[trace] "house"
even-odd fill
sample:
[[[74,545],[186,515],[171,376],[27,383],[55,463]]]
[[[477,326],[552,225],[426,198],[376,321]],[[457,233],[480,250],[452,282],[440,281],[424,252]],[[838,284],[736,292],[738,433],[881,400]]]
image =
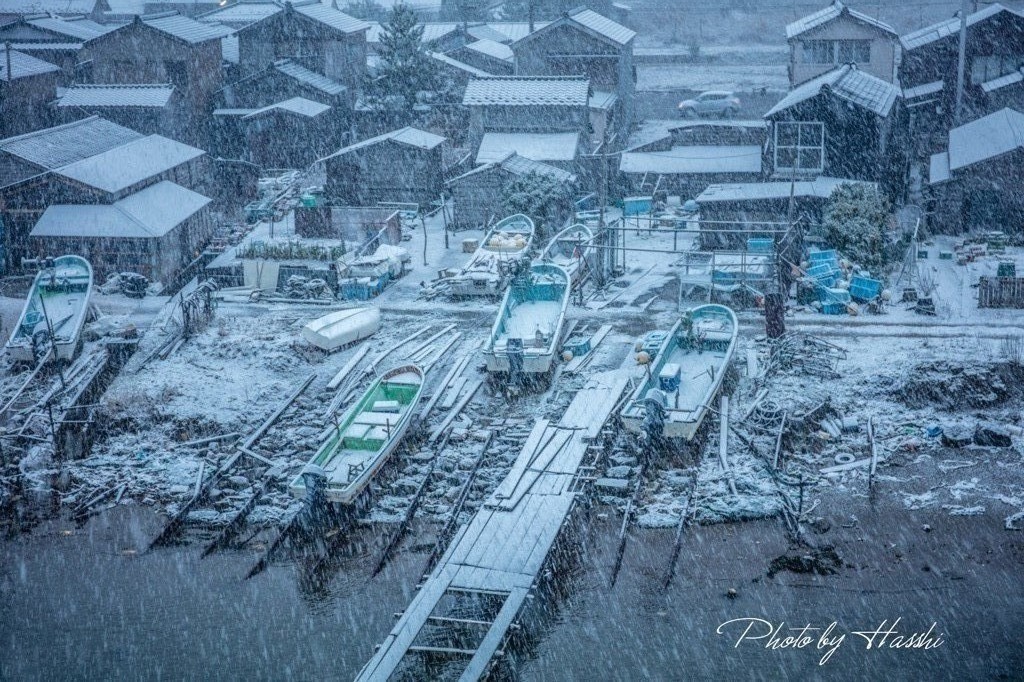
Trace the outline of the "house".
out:
[[[897,141],[900,92],[899,87],[859,70],[855,65],[843,65],[794,88],[763,116],[769,122],[768,153],[772,175],[777,178],[813,178],[821,175],[882,183],[887,192],[894,193],[901,184],[905,171],[901,148]]]
[[[466,40],[461,31],[461,24],[452,22],[429,22],[421,25],[423,32],[421,39],[421,43],[426,50],[445,53],[458,48],[465,44]],[[379,22],[371,21],[366,35],[367,45],[367,51],[369,55],[378,55],[381,37],[385,31],[385,26]]]
[[[56,90],[61,70],[55,65],[11,48],[0,48],[0,135],[11,136],[51,124],[51,112],[48,105],[56,96]]]
[[[901,36],[903,55],[899,70],[900,83],[908,92],[907,101],[912,113],[911,135],[915,143],[914,152],[916,158],[926,159],[932,154],[939,151],[945,143],[949,129],[955,125],[957,95],[956,90],[961,22],[959,16]],[[965,73],[962,120],[972,120],[1009,106],[1024,109],[1024,13],[995,3],[968,15],[966,21]]]
[[[473,78],[468,82],[462,104],[470,109],[470,137],[477,145],[486,132],[528,133],[544,133],[565,132],[586,133],[589,129],[589,103],[590,89],[589,80],[581,77],[545,77],[498,76],[489,78]]]
[[[408,202],[426,206],[440,198],[443,188],[443,165],[442,148],[445,138],[426,131],[406,127],[355,143],[338,150],[324,159],[326,174],[326,193],[335,203],[357,206],[373,205],[379,202]]]
[[[545,76],[585,76],[589,81],[594,93],[608,93],[615,96],[618,107],[612,130],[626,133],[633,121],[636,76],[633,55],[635,32],[589,9],[578,8],[515,41],[511,46],[514,53],[516,75]]]
[[[937,230],[948,233],[958,233],[971,230],[1002,230],[1019,234],[1024,226],[1024,179],[1020,171],[1024,162],[1024,113],[1006,108],[949,130],[947,150],[935,154],[930,158],[929,191],[931,201],[930,220]]]
[[[563,169],[522,157],[512,153],[502,159],[482,165],[447,182],[453,201],[453,221],[455,229],[474,229],[483,227],[504,216],[507,212],[503,205],[506,188],[516,179],[532,174],[548,177],[554,182],[573,185],[577,184],[577,176]],[[574,207],[571,201],[564,205],[550,206],[545,216],[532,216],[555,229],[573,214]]]
[[[60,122],[68,123],[90,115],[97,115],[120,125],[148,134],[164,133],[178,137],[184,137],[182,104],[180,95],[170,83],[133,85],[113,84],[104,85],[90,84],[74,85],[63,90],[54,105]]]
[[[257,108],[293,97],[300,97],[338,108],[338,113],[343,114],[348,108],[350,97],[347,86],[338,81],[311,70],[291,59],[282,59],[268,64],[264,69],[226,86],[219,92],[219,105],[223,108]]]
[[[896,82],[899,53],[899,38],[895,30],[889,25],[847,6],[839,0],[835,0],[831,5],[789,24],[785,29],[790,52],[788,72],[791,88],[845,64],[856,64],[858,69],[887,82]]]
[[[238,30],[239,50],[239,67],[244,74],[252,74],[281,59],[289,59],[348,88],[350,93],[356,92],[366,71],[366,34],[371,25],[315,0],[303,2],[285,2],[273,13]]]
[[[181,94],[184,114],[183,130],[188,131],[187,140],[198,141],[203,139],[208,115],[214,107],[215,95],[223,85],[221,40],[225,31],[174,13],[136,17],[132,22],[86,42],[85,53],[92,62],[92,81],[98,84],[170,83]]]
[[[475,159],[475,164],[484,164],[498,162],[513,153],[521,157],[560,168],[571,173],[577,170],[581,152],[581,134],[577,132],[529,133],[487,132],[482,137]]]
[[[0,7],[4,13],[19,15],[36,15],[44,13],[52,16],[69,17],[84,17],[97,21],[102,20],[105,14],[111,10],[108,0],[5,0]]]
[[[164,180],[109,204],[50,204],[31,231],[29,248],[32,253],[52,256],[68,253],[80,254],[91,262],[98,281],[112,273],[127,271],[137,272],[155,281],[169,283],[187,265],[199,255],[202,247],[213,234],[214,222],[209,212],[210,199],[168,180]]]
[[[448,52],[452,57],[472,66],[484,70],[495,75],[512,75],[514,71],[514,58],[512,49],[506,44],[491,39],[473,40],[458,49]]]
[[[61,84],[65,85],[90,79],[89,63],[82,56],[85,41],[93,39],[117,27],[112,25],[105,25],[84,17],[60,17],[47,14],[19,16],[14,22],[0,26],[0,42],[10,42],[14,49],[57,65],[62,71]]]
[[[219,155],[250,162],[262,168],[306,168],[340,145],[343,133],[338,127],[338,118],[331,106],[301,97],[294,97],[262,107],[254,108],[219,109],[214,112],[214,131],[211,137]]]
[[[460,101],[464,95],[465,89],[470,79],[474,77],[479,78],[488,78],[495,75],[482,69],[477,68],[441,52],[427,51],[426,53],[433,61],[436,69],[447,84],[445,88],[455,98]]]
[[[18,267],[22,257],[33,254],[28,248],[28,236],[46,208],[52,204],[111,204],[164,179],[205,195],[209,179],[208,158],[202,150],[159,135],[146,135],[93,115],[75,122],[0,140],[0,220],[4,224],[3,243],[8,267]]]

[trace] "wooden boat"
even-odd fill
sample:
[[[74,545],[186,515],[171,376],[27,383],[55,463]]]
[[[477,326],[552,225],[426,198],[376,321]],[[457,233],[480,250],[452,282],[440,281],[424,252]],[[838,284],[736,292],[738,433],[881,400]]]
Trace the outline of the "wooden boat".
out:
[[[380,328],[380,311],[375,308],[354,308],[334,312],[312,321],[304,326],[301,331],[303,338],[310,343],[326,351],[332,351],[371,336]]]
[[[646,376],[621,411],[622,420],[627,429],[635,433],[646,433],[664,438],[692,440],[721,386],[736,345],[738,325],[735,313],[728,307],[713,304],[696,307],[684,314],[665,337],[654,359],[647,367]]]
[[[585,225],[575,224],[558,233],[551,241],[540,256],[540,261],[550,263],[564,269],[569,275],[572,285],[578,283],[585,271],[584,265],[591,257],[594,250],[592,243],[593,233],[591,229]]]
[[[416,365],[405,365],[391,370],[376,380],[357,403],[351,408],[319,449],[306,468],[315,470],[326,478],[324,494],[327,501],[347,505],[352,504],[385,463],[405,435],[422,392],[425,373]],[[289,489],[293,496],[302,499],[306,497],[305,482],[301,473],[291,483]]]
[[[8,353],[12,360],[20,362],[33,362],[52,348],[58,360],[71,360],[77,351],[81,333],[87,314],[93,280],[93,273],[90,263],[78,255],[66,255],[46,260],[44,267],[36,276],[17,324],[6,346]]]
[[[501,304],[493,329],[483,352],[489,372],[506,372],[530,374],[548,373],[552,366],[560,345],[564,320],[570,294],[569,275],[560,267],[547,264],[535,264],[524,275],[514,278]]]
[[[500,220],[487,234],[464,268],[448,280],[448,293],[455,297],[474,296],[498,296],[506,286],[519,261],[524,260],[532,247],[535,231],[534,223],[528,216],[516,214]]]

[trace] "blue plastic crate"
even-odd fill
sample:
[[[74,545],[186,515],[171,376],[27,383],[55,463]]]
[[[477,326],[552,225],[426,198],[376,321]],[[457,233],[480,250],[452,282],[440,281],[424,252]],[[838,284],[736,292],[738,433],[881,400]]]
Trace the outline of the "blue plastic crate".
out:
[[[770,238],[748,238],[747,243],[747,251],[755,253],[772,253],[774,246],[774,240]]]
[[[849,292],[852,298],[861,301],[868,301],[873,300],[879,296],[883,285],[880,281],[860,276],[855,276],[851,279]]]
[[[838,268],[829,263],[821,263],[809,267],[807,271],[807,275],[816,282],[821,285],[826,287],[830,287],[834,285],[840,272]]]
[[[829,250],[813,250],[808,253],[808,260],[812,265],[823,262],[829,262],[838,264],[838,255],[836,251],[831,249]]]

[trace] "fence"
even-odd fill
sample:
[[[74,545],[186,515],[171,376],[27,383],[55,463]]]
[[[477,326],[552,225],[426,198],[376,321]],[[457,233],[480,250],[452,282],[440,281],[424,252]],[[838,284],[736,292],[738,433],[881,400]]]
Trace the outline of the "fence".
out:
[[[994,277],[981,277],[979,281],[979,289],[978,304],[979,308],[1024,308],[1024,278]]]

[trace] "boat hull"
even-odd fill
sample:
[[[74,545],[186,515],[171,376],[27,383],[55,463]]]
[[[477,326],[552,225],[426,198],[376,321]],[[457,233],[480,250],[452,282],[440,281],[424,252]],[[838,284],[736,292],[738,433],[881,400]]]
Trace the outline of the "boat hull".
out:
[[[301,333],[305,340],[323,350],[332,351],[369,337],[379,329],[381,316],[377,308],[358,308],[358,309],[339,311],[317,319],[303,327]]]
[[[527,374],[542,374],[551,371],[554,364],[555,356],[553,352],[535,356],[531,355],[524,355],[522,371]],[[507,355],[490,353],[484,352],[488,372],[493,373],[509,372],[511,368]]]
[[[36,337],[44,332],[47,339],[40,350],[52,349],[57,360],[71,361],[77,353],[91,298],[93,273],[90,263],[80,256],[66,255],[52,259],[52,266],[41,270],[36,276],[16,325],[5,347],[11,360],[18,362],[33,362],[37,359]],[[54,336],[49,339],[51,330]]]
[[[593,232],[588,226],[577,224],[567,228],[556,235],[541,254],[540,261],[556,265],[564,269],[567,273],[573,286],[579,282],[585,271],[581,264],[588,262],[594,249],[590,243],[593,238]],[[573,258],[573,253],[566,254],[566,251],[575,251],[574,243],[578,242],[582,251]]]
[[[504,273],[502,266],[526,259],[533,245],[535,227],[532,220],[520,213],[505,218],[497,223],[488,231],[481,244],[461,271],[447,281],[447,295],[458,298],[475,297],[499,297],[508,283],[510,278],[506,267]],[[508,245],[509,235],[519,235],[523,240],[521,244]]]

